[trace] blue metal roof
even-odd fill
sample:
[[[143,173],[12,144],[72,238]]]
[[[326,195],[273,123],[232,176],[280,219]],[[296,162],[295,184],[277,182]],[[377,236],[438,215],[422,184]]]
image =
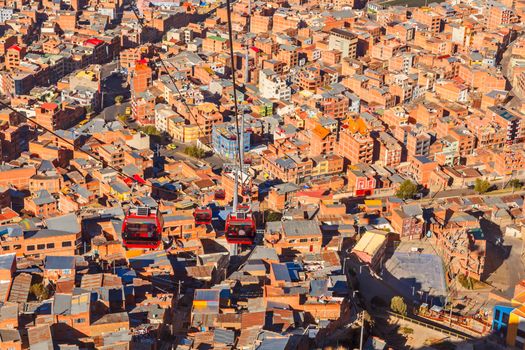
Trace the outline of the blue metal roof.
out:
[[[71,270],[75,268],[75,257],[71,256],[47,256],[45,260],[45,269],[50,270],[58,270],[71,269]]]
[[[272,263],[272,269],[274,273],[275,278],[279,281],[291,282],[291,277],[288,269],[286,265],[281,263],[277,264],[278,263]]]

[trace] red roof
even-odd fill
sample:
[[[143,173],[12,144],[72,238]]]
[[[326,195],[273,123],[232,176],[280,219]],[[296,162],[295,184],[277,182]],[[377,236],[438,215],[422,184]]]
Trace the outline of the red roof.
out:
[[[135,62],[138,64],[147,64],[148,60],[145,58],[142,59],[138,60]]]
[[[261,50],[258,48],[254,46],[252,46],[251,49],[252,50],[257,53],[259,53]]]
[[[54,110],[58,108],[58,105],[56,103],[48,102],[44,102],[46,103],[42,103],[41,106],[43,109],[50,110]]]
[[[301,196],[312,197],[317,198],[328,197],[325,195],[326,191],[327,190],[305,190],[301,191],[296,192],[296,196],[300,197]]]
[[[146,184],[146,181],[141,177],[137,174],[135,174],[134,176],[133,174],[133,179],[136,181],[141,184]]]
[[[90,44],[96,46],[101,45],[104,41],[97,38],[91,38],[87,40],[83,43],[86,44]]]
[[[122,178],[121,178],[126,185],[130,186],[133,182],[134,181],[130,178],[126,177]]]
[[[17,45],[15,45],[17,44],[13,45],[7,49],[15,49],[13,50],[21,51],[21,48]]]

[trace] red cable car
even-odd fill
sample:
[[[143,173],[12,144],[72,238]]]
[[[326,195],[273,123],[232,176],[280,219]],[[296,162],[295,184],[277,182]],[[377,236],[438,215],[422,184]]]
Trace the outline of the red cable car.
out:
[[[163,225],[162,217],[156,208],[142,207],[136,207],[130,209],[127,213],[122,226],[122,237],[124,246],[129,249],[135,248],[148,249],[155,249],[159,247],[161,240]]]
[[[254,243],[256,232],[256,225],[251,212],[248,207],[244,206],[239,206],[236,212],[233,212],[228,215],[226,220],[225,231],[226,239],[228,243],[237,244],[250,245]]]
[[[212,220],[212,211],[210,208],[202,207],[200,208],[196,208],[193,214],[193,215],[195,219],[195,224],[198,225],[207,225],[211,224]]]

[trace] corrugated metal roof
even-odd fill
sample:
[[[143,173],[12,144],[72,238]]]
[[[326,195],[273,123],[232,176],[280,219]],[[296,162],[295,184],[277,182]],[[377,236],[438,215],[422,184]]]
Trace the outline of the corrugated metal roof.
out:
[[[363,252],[369,255],[373,256],[380,248],[386,241],[386,234],[376,233],[375,232],[367,231],[363,236],[358,242],[353,249],[355,251]]]
[[[77,233],[81,231],[81,227],[79,223],[78,219],[76,215],[72,213],[73,214],[68,214],[56,217],[50,218],[45,220],[47,228],[51,230],[58,230],[67,232],[72,233]]]
[[[311,280],[310,283],[310,295],[316,297],[324,296],[329,294],[328,291],[328,280]]]
[[[14,329],[0,329],[0,343],[3,342],[10,342],[8,341],[20,342],[21,340],[20,334],[18,330]]]
[[[73,270],[75,267],[75,257],[71,256],[46,256],[45,261],[45,269],[50,270],[61,270],[68,269]]]
[[[254,312],[242,313],[241,316],[241,329],[245,329],[253,327],[263,328],[261,327],[264,325],[265,319],[265,312],[261,311],[262,312]]]
[[[196,289],[195,292],[194,300],[205,301],[218,301],[219,299],[219,295],[220,291],[218,290],[214,290]]]
[[[0,255],[0,270],[11,270],[11,268],[17,255],[14,253],[11,254],[4,254]]]
[[[227,344],[228,345],[233,345],[235,341],[235,334],[232,330],[222,329],[219,328],[214,330],[214,334],[213,339],[215,343]]]
[[[255,246],[248,259],[249,260],[262,260],[279,261],[278,255],[277,254],[274,248],[272,248],[261,246]]]
[[[53,304],[53,313],[56,315],[70,315],[71,313],[71,300],[72,296],[68,294],[55,294]]]
[[[53,346],[52,342],[51,331],[49,325],[43,325],[35,327],[28,329],[28,334],[30,349],[33,350],[53,350]]]
[[[272,263],[271,266],[272,266],[272,270],[276,280],[279,281],[291,282],[291,278],[287,267],[285,264],[280,264]]]
[[[18,312],[18,304],[14,303],[6,303],[1,306],[0,307],[0,321],[6,320],[9,319],[17,318]]]
[[[8,296],[9,290],[9,285],[10,285],[9,281],[2,281],[0,284],[0,302],[2,302],[6,301]]]
[[[186,269],[188,276],[190,276],[197,279],[207,279],[211,280],[212,274],[215,268],[214,266],[188,266],[184,269]]]
[[[87,274],[82,276],[81,285],[81,289],[91,290],[102,287],[103,275],[101,274]]]
[[[269,338],[271,339],[266,339],[255,349],[258,350],[285,350],[288,342],[289,338]]]
[[[283,229],[286,236],[308,236],[317,235],[321,236],[320,224],[316,221],[308,220],[294,220],[292,221],[286,221],[282,222]]]

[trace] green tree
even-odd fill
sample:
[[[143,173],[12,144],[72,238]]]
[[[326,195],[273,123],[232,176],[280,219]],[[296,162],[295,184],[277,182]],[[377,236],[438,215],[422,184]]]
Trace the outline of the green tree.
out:
[[[508,182],[507,186],[508,188],[519,189],[522,187],[522,184],[520,180],[518,179],[512,179]]]
[[[407,306],[402,296],[394,296],[391,300],[391,304],[390,306],[391,310],[402,315],[406,315],[407,313]]]
[[[30,293],[39,301],[44,300],[49,298],[49,290],[42,284],[44,283],[36,283],[30,286]]]
[[[276,221],[280,221],[282,217],[282,215],[281,213],[269,210],[265,211],[265,221],[268,222]]]
[[[397,197],[405,200],[410,199],[414,197],[418,191],[418,186],[410,180],[406,180],[401,183],[401,184],[396,194]]]
[[[148,126],[141,127],[140,130],[141,131],[146,134],[152,136],[156,136],[160,135],[160,132],[154,127],[156,126],[150,125],[146,125]]]
[[[124,98],[122,95],[117,95],[119,96],[116,96],[114,100],[117,105],[119,105],[123,102]]]
[[[491,187],[491,185],[489,181],[483,179],[477,178],[475,181],[474,190],[480,194],[486,193]]]
[[[195,145],[194,145],[187,147],[184,151],[185,154],[198,159],[204,158],[206,155],[206,151],[203,149]]]

